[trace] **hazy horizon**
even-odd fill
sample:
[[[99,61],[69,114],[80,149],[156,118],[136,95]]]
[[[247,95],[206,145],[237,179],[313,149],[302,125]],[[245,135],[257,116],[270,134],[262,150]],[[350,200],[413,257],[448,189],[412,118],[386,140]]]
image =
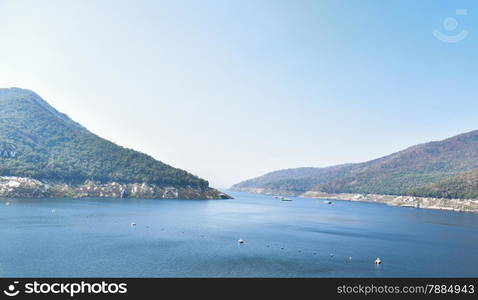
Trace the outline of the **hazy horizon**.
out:
[[[476,61],[477,43],[475,36],[477,4],[470,1],[433,1],[385,3],[378,1],[264,1],[259,3],[236,1],[137,1],[133,7],[128,1],[87,2],[83,1],[5,1],[0,1],[0,86],[30,89],[37,93],[50,104],[93,132],[122,146],[144,152],[172,166],[186,170],[208,180],[212,186],[222,188],[274,170],[301,167],[318,167],[367,161],[425,142],[443,139],[476,129],[478,65]],[[467,29],[468,36],[458,43],[444,42],[432,34],[435,29],[453,36]]]

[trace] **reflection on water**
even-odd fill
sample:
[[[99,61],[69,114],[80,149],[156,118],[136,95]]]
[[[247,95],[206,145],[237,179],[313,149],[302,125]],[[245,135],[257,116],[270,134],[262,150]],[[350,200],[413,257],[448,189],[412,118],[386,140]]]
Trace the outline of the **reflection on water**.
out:
[[[20,277],[59,276],[94,277],[266,277],[435,276],[478,276],[478,214],[473,214],[394,207],[378,204],[338,201],[326,206],[321,200],[294,198],[292,202],[285,202],[266,196],[232,192],[235,200],[153,200],[131,199],[29,199],[0,201],[0,276]],[[376,257],[381,257],[384,263],[379,266],[372,264]],[[238,239],[246,240],[244,244],[237,244]],[[132,221],[138,224],[131,228]]]

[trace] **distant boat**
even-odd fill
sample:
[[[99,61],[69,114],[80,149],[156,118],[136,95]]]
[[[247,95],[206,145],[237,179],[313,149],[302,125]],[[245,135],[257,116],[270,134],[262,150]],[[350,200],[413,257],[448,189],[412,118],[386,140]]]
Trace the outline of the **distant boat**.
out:
[[[373,262],[377,265],[378,265],[382,263],[382,260],[379,258],[375,258],[377,259]]]
[[[135,227],[136,225],[135,221],[134,223],[133,221],[131,224],[131,227]]]
[[[285,198],[283,197],[282,196],[281,201],[291,201],[293,200],[289,198]]]
[[[238,244],[243,244],[246,242],[244,240],[240,239],[236,242],[238,242]]]
[[[329,205],[333,203],[330,201],[324,201],[325,204],[329,204]]]

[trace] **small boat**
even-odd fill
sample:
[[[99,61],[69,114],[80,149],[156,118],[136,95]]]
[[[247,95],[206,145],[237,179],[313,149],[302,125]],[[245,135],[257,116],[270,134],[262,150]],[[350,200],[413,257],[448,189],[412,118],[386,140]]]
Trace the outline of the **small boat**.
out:
[[[292,199],[283,197],[282,196],[281,201],[292,201]]]
[[[377,259],[373,262],[377,265],[382,264],[382,260],[380,258],[375,258]]]
[[[133,221],[131,224],[131,227],[135,227],[136,225],[135,221],[134,223]]]
[[[331,201],[324,201],[323,203],[331,205],[329,204],[333,204],[332,203]]]
[[[240,239],[236,242],[238,242],[238,244],[243,244],[246,242],[244,240]]]

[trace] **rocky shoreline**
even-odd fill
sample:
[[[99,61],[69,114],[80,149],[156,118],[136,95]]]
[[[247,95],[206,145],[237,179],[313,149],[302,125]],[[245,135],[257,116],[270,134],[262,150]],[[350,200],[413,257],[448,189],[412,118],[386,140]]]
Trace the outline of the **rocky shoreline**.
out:
[[[275,195],[294,196],[308,198],[316,198],[332,200],[354,201],[363,202],[381,203],[394,206],[399,206],[432,209],[456,211],[461,212],[469,212],[478,213],[478,200],[474,199],[456,199],[438,198],[426,197],[404,196],[390,195],[368,194],[361,194],[341,193],[333,194],[316,191],[308,191],[304,193],[300,192],[295,193],[288,191],[282,191],[260,188],[236,188],[232,190],[238,191],[256,193],[260,194]]]
[[[88,180],[81,184],[72,184],[53,182],[46,182],[30,178],[20,177],[2,176],[0,179],[0,198],[62,198],[66,197],[73,198],[96,197],[115,198],[137,198],[162,199],[231,199],[230,196],[215,189],[209,187],[204,189],[189,187],[176,187],[162,186],[144,183],[119,183],[115,182],[103,183]]]

